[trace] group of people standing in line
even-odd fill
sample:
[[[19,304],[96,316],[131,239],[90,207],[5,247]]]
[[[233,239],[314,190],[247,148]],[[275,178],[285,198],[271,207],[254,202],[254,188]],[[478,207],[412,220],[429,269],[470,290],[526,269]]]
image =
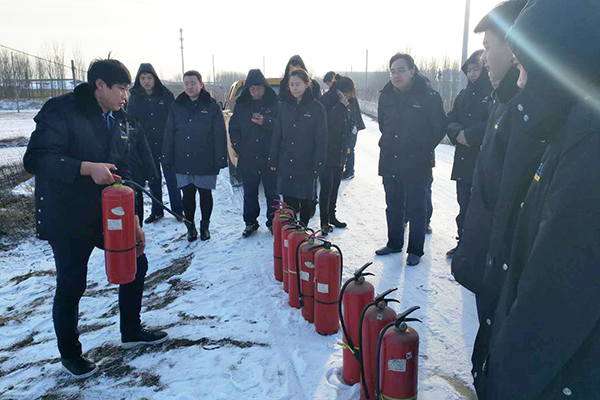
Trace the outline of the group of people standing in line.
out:
[[[238,155],[238,170],[241,174],[244,193],[243,217],[246,225],[242,235],[247,238],[259,228],[258,219],[260,212],[258,197],[260,182],[265,187],[267,227],[271,230],[273,205],[279,195],[298,212],[300,221],[306,225],[314,214],[317,201],[320,209],[320,227],[325,236],[335,227],[342,228],[347,225],[336,218],[337,195],[342,177],[351,178],[354,174],[354,148],[357,134],[364,126],[352,79],[332,72],[327,74],[324,80],[330,89],[322,95],[319,84],[308,76],[303,60],[297,55],[290,58],[277,95],[259,69],[249,70],[241,95],[237,98],[229,126],[231,145]],[[194,70],[184,73],[184,91],[175,100],[171,93],[161,82],[151,64],[141,64],[135,80],[127,110],[130,117],[142,126],[149,143],[153,162],[148,161],[140,166],[154,164],[147,175],[152,193],[162,200],[161,179],[158,174],[162,165],[173,212],[185,215],[189,241],[197,240],[198,234],[194,223],[196,191],[200,193],[200,207],[202,215],[200,226],[200,239],[210,239],[209,224],[213,203],[211,190],[216,188],[216,179],[219,169],[227,167],[227,148],[225,124],[219,105],[204,88],[201,75]],[[151,223],[165,216],[161,206],[155,202],[150,215],[144,222]],[[317,194],[316,178],[321,184]]]

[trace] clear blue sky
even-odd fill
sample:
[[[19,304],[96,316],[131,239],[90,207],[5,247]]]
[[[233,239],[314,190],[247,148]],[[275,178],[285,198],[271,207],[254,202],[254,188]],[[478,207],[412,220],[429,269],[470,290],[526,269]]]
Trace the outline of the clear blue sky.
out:
[[[395,52],[410,48],[416,57],[450,57],[458,60],[461,55],[465,0],[422,0],[409,2],[404,0],[338,1],[312,1],[291,2],[269,0],[265,1],[105,0],[101,2],[90,0],[2,0],[2,23],[0,27],[0,44],[37,54],[44,43],[56,41],[64,44],[67,63],[72,57],[72,48],[80,47],[87,61],[112,51],[113,57],[122,60],[134,74],[141,62],[151,62],[163,78],[169,79],[181,71],[179,28],[184,28],[185,69],[198,69],[208,80],[212,74],[212,54],[215,58],[215,69],[245,71],[252,68],[262,68],[265,55],[267,76],[280,76],[289,56],[299,53],[313,72],[320,76],[329,70],[344,72],[351,69],[365,71],[365,50],[369,48],[369,71],[378,70]],[[496,4],[498,0],[472,0],[470,28],[471,32],[480,18]],[[470,34],[469,53],[481,47],[482,35]]]

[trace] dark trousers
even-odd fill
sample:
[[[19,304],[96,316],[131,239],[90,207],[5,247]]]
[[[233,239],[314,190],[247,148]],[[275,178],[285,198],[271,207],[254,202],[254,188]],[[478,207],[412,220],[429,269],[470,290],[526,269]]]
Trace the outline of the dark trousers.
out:
[[[296,214],[300,221],[306,226],[308,226],[309,221],[315,213],[315,204],[314,200],[310,199],[299,199],[294,197],[288,196],[284,196],[284,202],[295,210]]]
[[[183,187],[183,208],[186,219],[191,222],[194,222],[196,206],[196,192],[199,192],[200,198],[200,206],[202,217],[202,221],[209,221],[213,210],[213,204],[212,189],[202,189],[198,188],[192,184]]]
[[[78,329],[79,302],[86,289],[87,273],[87,263],[94,247],[103,247],[102,238],[72,238],[50,242],[54,255],[57,272],[57,283],[53,308],[53,319],[59,350],[61,357],[68,359],[80,356],[82,352]],[[148,261],[145,254],[137,258],[137,270],[134,282],[119,287],[120,330],[123,337],[134,335],[140,328],[140,311],[145,278],[148,268]]]
[[[174,166],[163,166],[163,172],[167,187],[171,210],[175,212],[176,214],[181,215],[182,209],[182,199],[181,192],[177,185],[176,175]],[[149,183],[149,187],[152,194],[158,199],[162,201],[162,178],[160,178],[161,164],[155,155],[155,163],[156,169],[159,175],[159,179]],[[153,201],[152,210],[152,215],[163,215],[164,213],[163,208],[157,203]],[[143,216],[143,213],[138,215]]]
[[[350,134],[349,139],[349,143],[348,143],[350,151],[350,152],[347,156],[344,173],[349,175],[354,174],[355,158],[355,148],[357,141],[357,134]]]
[[[330,217],[335,217],[336,205],[342,174],[343,168],[335,166],[327,166],[324,172],[318,175],[321,186],[319,196],[319,205],[321,222],[321,226],[328,225],[330,221]]]
[[[462,237],[464,227],[464,223],[466,216],[468,207],[470,202],[471,194],[471,189],[472,185],[471,182],[466,182],[456,181],[457,189],[457,198],[460,208],[459,214],[456,218],[456,220],[458,231],[458,240]]]
[[[386,195],[386,212],[388,231],[388,241],[387,246],[393,249],[399,249],[403,248],[404,242],[404,226],[405,216],[410,224],[409,241],[407,253],[422,256],[423,252],[427,221],[427,190],[429,183],[429,179],[425,180],[407,179],[388,177],[383,177],[384,188]]]
[[[273,217],[272,212],[274,211],[273,207],[277,198],[277,175],[271,171],[261,171],[261,173],[250,174],[245,172],[242,176],[242,181],[244,193],[244,205],[243,216],[246,224],[252,224],[257,222],[257,219],[260,214],[259,195],[259,187],[262,180],[265,193],[267,208],[266,213],[267,221],[266,225],[271,226]]]

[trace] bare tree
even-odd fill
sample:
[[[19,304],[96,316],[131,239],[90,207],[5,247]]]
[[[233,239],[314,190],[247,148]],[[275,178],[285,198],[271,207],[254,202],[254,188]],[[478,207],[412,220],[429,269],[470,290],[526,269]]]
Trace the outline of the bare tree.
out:
[[[31,85],[32,70],[28,56],[19,53],[2,50],[0,53],[0,84],[2,88],[2,97],[15,100],[17,107],[17,111],[20,112],[20,105],[21,101],[25,96]]]

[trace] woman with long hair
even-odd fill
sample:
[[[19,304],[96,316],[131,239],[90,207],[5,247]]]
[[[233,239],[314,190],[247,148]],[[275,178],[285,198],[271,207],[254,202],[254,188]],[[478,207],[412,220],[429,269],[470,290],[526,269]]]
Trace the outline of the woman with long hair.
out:
[[[325,109],[322,104],[315,100],[311,88],[311,81],[307,72],[302,69],[295,69],[289,73],[288,88],[282,95],[282,101],[276,123],[271,146],[269,166],[278,173],[278,193],[283,196],[285,202],[296,210],[301,222],[306,226],[314,213],[314,191],[315,179],[318,174],[324,171],[327,157],[327,119]]]

